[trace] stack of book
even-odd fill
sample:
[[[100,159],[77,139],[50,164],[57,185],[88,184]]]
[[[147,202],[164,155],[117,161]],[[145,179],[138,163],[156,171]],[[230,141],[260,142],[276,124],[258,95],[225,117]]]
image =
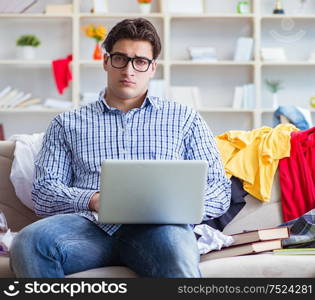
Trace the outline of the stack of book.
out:
[[[31,94],[32,93],[26,93],[10,86],[6,86],[3,90],[0,91],[0,108],[24,108],[28,106],[40,103],[42,101],[38,98],[33,98]]]
[[[250,84],[246,84],[242,86],[236,86],[234,91],[234,95],[232,107],[235,109],[254,109],[255,107],[255,85],[251,83]]]
[[[228,247],[223,248],[220,250],[212,251],[208,253],[201,256],[201,261],[230,257],[252,254],[264,252],[282,248],[282,240],[289,237],[289,231],[288,227],[285,226],[281,227],[262,229],[252,231],[244,232],[232,235],[234,242]]]
[[[216,50],[214,47],[207,46],[205,47],[189,47],[188,49],[191,59],[191,60],[196,61],[210,62],[218,60]]]

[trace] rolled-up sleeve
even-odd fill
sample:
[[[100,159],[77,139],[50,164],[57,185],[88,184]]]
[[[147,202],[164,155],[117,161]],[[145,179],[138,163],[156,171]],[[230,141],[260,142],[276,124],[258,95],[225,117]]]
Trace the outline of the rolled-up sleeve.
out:
[[[32,197],[34,204],[35,213],[40,216],[46,216],[65,213],[73,213],[87,210],[90,199],[96,191],[83,189],[72,186],[73,178],[72,159],[72,155],[70,147],[66,141],[65,134],[61,119],[57,116],[51,123],[47,130],[43,140],[42,148],[36,157],[32,192]]]
[[[204,160],[208,162],[209,166],[208,171],[207,184],[205,192],[205,215],[209,217],[219,217],[227,211],[230,205],[231,193],[231,181],[226,176],[218,149],[213,135],[206,123],[202,118],[199,113],[196,113],[189,130],[185,138],[185,144],[187,156],[186,158],[190,160]]]

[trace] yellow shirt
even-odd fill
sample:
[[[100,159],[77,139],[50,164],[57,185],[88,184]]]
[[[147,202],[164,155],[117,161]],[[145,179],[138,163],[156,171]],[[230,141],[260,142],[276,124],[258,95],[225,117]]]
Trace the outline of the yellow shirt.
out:
[[[263,127],[249,131],[230,131],[216,137],[216,140],[226,172],[228,177],[234,176],[243,180],[243,188],[249,193],[258,199],[267,202],[270,198],[273,179],[278,166],[279,159],[290,156],[290,135],[292,131],[299,131],[293,124],[281,124],[274,128]]]

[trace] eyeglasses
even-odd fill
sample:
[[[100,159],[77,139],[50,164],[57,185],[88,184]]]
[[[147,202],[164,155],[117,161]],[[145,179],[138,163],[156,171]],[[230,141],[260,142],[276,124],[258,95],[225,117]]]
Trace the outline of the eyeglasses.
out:
[[[139,72],[146,72],[149,68],[154,59],[151,60],[145,57],[128,57],[127,55],[119,53],[114,53],[112,54],[108,54],[110,58],[112,67],[119,69],[125,68],[128,64],[130,60],[134,69],[135,70]]]

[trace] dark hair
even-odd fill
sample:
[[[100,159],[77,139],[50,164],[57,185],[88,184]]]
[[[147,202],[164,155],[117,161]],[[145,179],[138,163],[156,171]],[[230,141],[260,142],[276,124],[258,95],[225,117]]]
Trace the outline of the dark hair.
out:
[[[122,39],[141,40],[150,42],[152,46],[153,52],[153,59],[157,58],[161,51],[161,41],[159,36],[155,28],[151,22],[143,18],[137,18],[135,19],[126,19],[118,23],[111,29],[106,38],[102,44],[103,49],[105,49],[109,54],[112,50],[114,45],[117,41]]]

